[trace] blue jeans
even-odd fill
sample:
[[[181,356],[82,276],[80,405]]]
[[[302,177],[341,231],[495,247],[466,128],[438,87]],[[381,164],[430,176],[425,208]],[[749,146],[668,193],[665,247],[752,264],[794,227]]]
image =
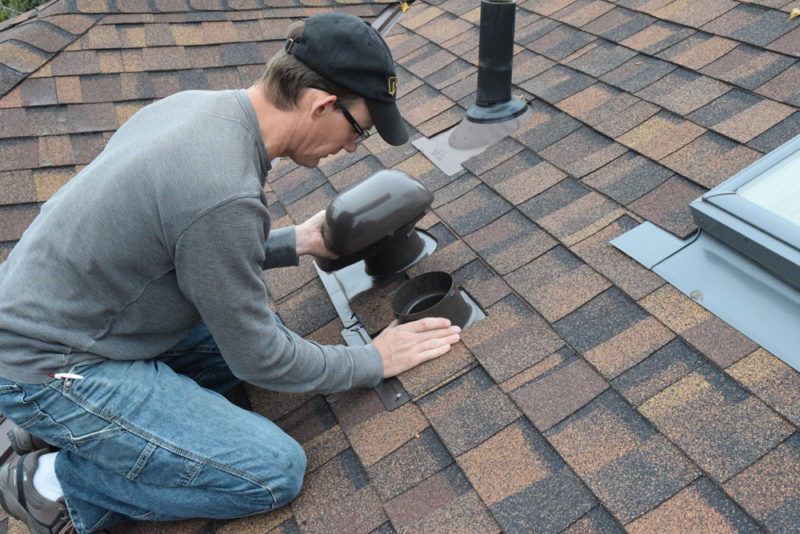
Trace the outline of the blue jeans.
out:
[[[65,381],[55,379],[45,384],[19,384],[0,378],[0,411],[21,427],[60,448],[55,464],[56,474],[64,492],[66,504],[76,530],[82,534],[109,526],[123,519],[162,521],[201,517],[234,518],[269,511],[288,503],[299,493],[307,460],[301,446],[268,419],[233,405],[221,395],[239,383],[227,367],[207,329],[201,324],[183,341],[157,359],[133,361],[108,361],[71,370],[85,378]]]

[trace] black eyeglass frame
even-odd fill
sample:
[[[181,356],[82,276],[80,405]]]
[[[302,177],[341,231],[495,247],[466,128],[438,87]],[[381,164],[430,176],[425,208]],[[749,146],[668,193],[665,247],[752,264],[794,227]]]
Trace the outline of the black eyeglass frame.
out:
[[[361,127],[355,119],[350,113],[346,106],[337,100],[334,104],[334,107],[342,112],[345,117],[352,126],[359,137],[358,142],[364,141],[370,136],[370,132]]]
[[[344,104],[340,102],[338,95],[334,106],[335,108],[342,112],[345,117],[358,135],[357,143],[360,143],[370,137],[370,131],[361,127]],[[329,91],[321,87],[312,84],[309,88],[310,88],[319,90],[329,94],[334,94]]]

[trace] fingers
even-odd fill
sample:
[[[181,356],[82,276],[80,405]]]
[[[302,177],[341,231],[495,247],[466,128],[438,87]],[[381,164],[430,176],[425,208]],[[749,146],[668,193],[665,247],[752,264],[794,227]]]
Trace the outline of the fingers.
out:
[[[443,329],[447,328],[451,326],[450,320],[442,317],[428,317],[406,323],[400,326],[405,326],[410,330],[416,332],[420,332]]]

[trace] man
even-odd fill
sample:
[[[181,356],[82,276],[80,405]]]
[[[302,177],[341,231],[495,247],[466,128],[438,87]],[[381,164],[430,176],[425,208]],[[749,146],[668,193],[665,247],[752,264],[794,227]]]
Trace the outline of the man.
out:
[[[272,231],[263,188],[271,157],[288,157],[309,168],[342,149],[352,152],[373,125],[386,141],[400,145],[408,139],[395,103],[396,78],[389,49],[377,33],[357,17],[325,13],[292,27],[284,50],[276,54],[257,83],[245,91],[193,91],[175,94],[140,110],[111,139],[103,152],[47,202],[0,270],[0,411],[20,426],[12,434],[21,459],[0,469],[0,498],[7,513],[26,522],[32,532],[92,532],[126,518],[161,521],[195,517],[232,518],[271,510],[289,502],[300,492],[306,456],[299,445],[267,419],[234,406],[221,396],[242,380],[273,390],[330,392],[369,386],[447,352],[459,338],[458,328],[442,318],[389,327],[364,347],[322,346],[304,340],[280,324],[268,307],[262,269],[297,264],[297,255],[332,257],[321,236],[322,212],[296,227]],[[61,451],[32,450],[48,444]]]

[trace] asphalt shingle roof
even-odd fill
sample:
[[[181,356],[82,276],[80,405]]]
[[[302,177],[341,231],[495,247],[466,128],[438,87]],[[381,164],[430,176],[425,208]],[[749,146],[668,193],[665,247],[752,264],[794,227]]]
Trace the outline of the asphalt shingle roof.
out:
[[[272,513],[233,521],[194,520],[168,524],[130,523],[117,530],[136,533],[343,532],[797,532],[800,523],[800,374],[608,243],[645,220],[684,238],[696,230],[686,204],[800,132],[800,20],[788,16],[799,0],[526,0],[517,4],[513,90],[530,100],[531,120],[449,177],[410,144],[392,148],[374,135],[353,152],[330,157],[312,171],[284,161],[268,175],[267,196],[276,227],[298,222],[325,207],[339,192],[382,168],[400,168],[435,192],[434,208],[418,225],[439,241],[437,250],[408,273],[447,270],[486,312],[487,318],[470,327],[450,353],[398,377],[413,401],[389,413],[371,389],[333,396],[285,395],[250,388],[253,410],[271,418],[304,445],[310,459],[303,492],[291,505]],[[44,202],[99,153],[114,131],[142,106],[180,90],[240,88],[251,84],[280,45],[289,22],[331,9],[372,19],[385,5],[357,0],[57,0],[0,25],[0,261],[4,260]],[[479,0],[417,0],[386,39],[399,66],[399,105],[415,137],[431,136],[457,124],[476,97]],[[292,329],[320,343],[340,344],[342,325],[309,259],[298,267],[264,273],[276,310]],[[389,299],[400,283],[395,279],[350,304],[373,335],[392,319]],[[19,532],[23,525],[1,516],[0,532]]]

